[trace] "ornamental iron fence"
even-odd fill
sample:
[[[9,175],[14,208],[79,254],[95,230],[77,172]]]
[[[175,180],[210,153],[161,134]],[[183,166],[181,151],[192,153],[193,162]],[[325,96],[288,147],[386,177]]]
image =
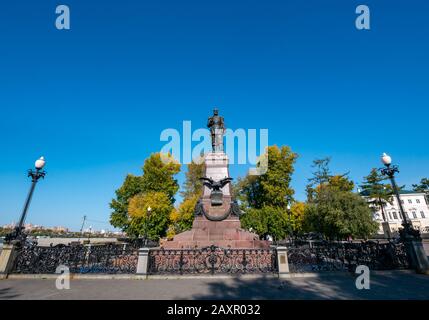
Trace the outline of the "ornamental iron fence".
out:
[[[131,274],[136,272],[138,257],[138,249],[134,247],[125,245],[90,245],[86,246],[80,245],[72,246],[59,245],[50,247],[30,246],[25,246],[19,249],[17,254],[12,273],[25,274],[51,274],[55,273],[58,266],[63,265],[68,267],[70,272],[84,274],[92,273],[113,274]]]
[[[308,272],[333,271],[347,271],[354,272],[358,265],[364,265],[368,267],[372,270],[383,270],[406,269],[410,268],[409,261],[406,252],[404,243],[392,243],[394,242],[383,243],[368,241],[359,243],[323,242],[316,242],[309,245],[290,246],[287,250],[288,256],[289,269],[291,273]]]
[[[182,275],[215,274],[238,274],[273,273],[277,272],[277,256],[275,248],[267,249],[236,249],[222,248],[214,246],[198,249],[167,249],[150,250],[148,272],[150,274],[178,274]]]
[[[139,252],[137,246],[124,244],[109,244],[107,245],[74,245],[70,246],[62,245],[43,247],[32,245],[19,248],[13,266],[12,273],[19,274],[54,274],[58,266],[63,265],[69,268],[70,273],[81,274],[136,274]],[[163,275],[176,274],[180,275],[249,274],[269,274],[278,272],[277,251],[275,247],[268,249],[234,249],[211,246],[206,248],[184,249],[173,249],[153,248],[149,250],[147,271],[149,275]],[[366,265],[372,270],[383,270],[406,269],[410,267],[404,244],[391,242],[383,243],[369,241],[360,243],[315,241],[310,243],[298,242],[287,246],[287,254],[290,273],[334,271],[345,271],[354,272],[358,265]]]

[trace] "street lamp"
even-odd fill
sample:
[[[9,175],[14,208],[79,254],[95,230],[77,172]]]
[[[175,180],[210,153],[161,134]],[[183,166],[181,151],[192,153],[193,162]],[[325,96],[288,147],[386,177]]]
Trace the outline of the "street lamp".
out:
[[[6,236],[5,239],[8,242],[15,240],[19,242],[24,241],[27,236],[22,232],[24,223],[29,206],[34,192],[35,187],[37,183],[40,178],[44,178],[46,173],[43,169],[46,163],[44,157],[40,157],[39,159],[35,161],[35,170],[31,169],[28,170],[28,177],[31,177],[32,182],[21,216],[19,222],[14,231]]]
[[[403,222],[402,221],[403,230],[400,230],[401,241],[404,243],[411,267],[415,268],[418,273],[424,273],[429,274],[429,262],[425,251],[423,247],[422,241],[419,230],[413,228],[404,211],[395,179],[394,174],[399,172],[399,168],[395,165],[392,166],[392,160],[390,156],[385,153],[384,152],[381,158],[382,162],[386,167],[379,169],[383,175],[388,176],[391,181],[392,185],[399,207]]]
[[[385,153],[382,154],[381,160],[385,167],[380,169],[381,173],[386,176],[388,176],[392,184],[392,187],[396,197],[399,206],[400,212],[402,219],[402,224],[404,228],[404,233],[409,234],[412,228],[411,224],[404,211],[395,179],[395,173],[399,173],[399,168],[395,165],[391,165],[392,161],[391,157]]]
[[[153,209],[149,206],[147,209],[147,214],[145,218],[145,226],[144,230],[145,228],[144,242],[144,246],[148,245],[147,244],[147,225],[150,214],[152,210]]]

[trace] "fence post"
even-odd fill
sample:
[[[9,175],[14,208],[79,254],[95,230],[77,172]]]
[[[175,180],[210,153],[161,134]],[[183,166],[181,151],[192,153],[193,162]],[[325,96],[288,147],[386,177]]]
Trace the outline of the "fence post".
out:
[[[17,255],[17,248],[15,245],[11,244],[4,244],[0,255],[0,279],[4,279],[8,277],[6,276],[11,272],[13,267],[14,261]]]
[[[138,254],[138,260],[136,274],[146,276],[146,278],[148,274],[149,260],[149,248],[140,248]]]
[[[278,270],[279,278],[286,277],[289,275],[289,269],[287,253],[287,247],[277,247],[276,252],[277,250],[277,254]]]

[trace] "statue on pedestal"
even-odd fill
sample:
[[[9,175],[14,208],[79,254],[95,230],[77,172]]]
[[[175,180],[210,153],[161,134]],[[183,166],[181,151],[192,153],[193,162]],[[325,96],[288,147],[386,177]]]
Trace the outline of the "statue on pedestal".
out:
[[[224,151],[223,137],[225,133],[225,129],[224,118],[220,116],[218,110],[214,109],[212,116],[208,118],[208,122],[207,126],[210,130],[212,143],[212,152],[207,153],[204,158],[204,176],[200,178],[203,183],[203,188],[202,193],[194,209],[194,218],[192,229],[175,235],[172,241],[168,241],[164,244],[164,248],[171,249],[177,249],[184,248],[189,249],[213,247],[225,248],[264,249],[268,249],[270,245],[269,241],[260,240],[258,235],[241,228],[241,223],[239,218],[243,212],[241,211],[238,203],[233,196],[231,188],[231,181],[233,180],[230,176],[228,166],[228,157]]]

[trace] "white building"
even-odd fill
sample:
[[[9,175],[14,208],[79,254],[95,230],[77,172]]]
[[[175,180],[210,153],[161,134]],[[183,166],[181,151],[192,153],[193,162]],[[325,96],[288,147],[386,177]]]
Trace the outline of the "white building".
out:
[[[407,217],[411,222],[414,228],[418,229],[422,232],[429,233],[429,205],[428,200],[425,194],[412,191],[404,191],[400,191],[400,197],[404,211]],[[397,232],[399,228],[402,228],[402,219],[399,206],[395,196],[392,196],[392,203],[387,203],[383,206],[383,210],[379,207],[377,208],[373,206],[374,214],[374,218],[379,224],[379,234],[388,234],[390,231],[390,237]],[[362,192],[361,195],[369,201],[374,200],[368,198]],[[384,211],[384,221],[382,211]]]

